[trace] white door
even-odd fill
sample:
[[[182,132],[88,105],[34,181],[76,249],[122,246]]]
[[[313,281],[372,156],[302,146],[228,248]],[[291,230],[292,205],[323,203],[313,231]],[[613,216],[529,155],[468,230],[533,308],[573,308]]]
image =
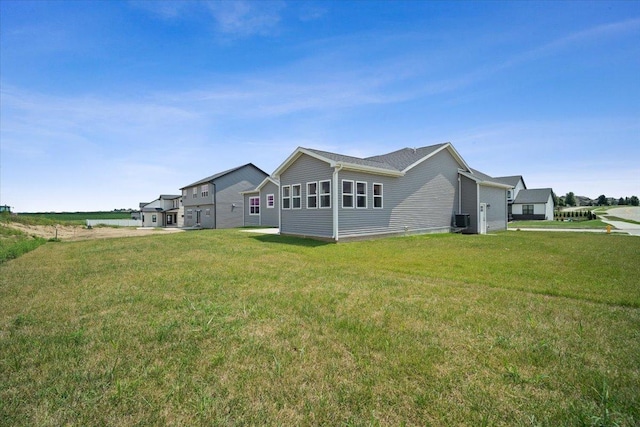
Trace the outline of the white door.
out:
[[[487,215],[486,217],[487,204],[485,203],[480,203],[479,227],[479,233],[482,234],[486,234],[487,232]]]

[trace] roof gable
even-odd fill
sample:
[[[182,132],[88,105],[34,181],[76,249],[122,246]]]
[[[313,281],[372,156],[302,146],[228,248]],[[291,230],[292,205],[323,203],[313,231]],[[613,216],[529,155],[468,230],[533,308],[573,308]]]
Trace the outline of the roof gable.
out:
[[[187,188],[196,186],[212,182],[222,177],[230,174],[246,167],[252,167],[263,173],[266,177],[268,174],[256,166],[252,163],[247,163],[247,164],[236,167],[213,175],[195,182],[179,189],[183,190]]]
[[[468,166],[449,142],[420,148],[405,148],[386,154],[365,158],[361,158],[307,148],[299,147],[276,169],[272,175],[278,177],[293,163],[302,155],[305,154],[324,162],[333,167],[366,172],[383,175],[396,176],[402,176],[409,170],[443,150],[447,149],[463,169],[468,170]]]
[[[524,188],[525,189],[526,189],[526,185],[522,176],[520,175],[516,175],[518,176],[511,176],[497,177],[493,179],[496,180],[505,184],[510,185],[515,188],[518,184],[521,181]]]
[[[466,171],[460,170],[459,173],[464,176],[472,180],[481,185],[496,187],[501,188],[508,189],[512,188],[512,186],[501,182],[494,178],[475,169],[471,168],[468,172]]]
[[[515,204],[536,203],[547,203],[552,194],[552,188],[543,188],[541,189],[526,189],[522,190],[517,194],[516,198],[513,203]]]

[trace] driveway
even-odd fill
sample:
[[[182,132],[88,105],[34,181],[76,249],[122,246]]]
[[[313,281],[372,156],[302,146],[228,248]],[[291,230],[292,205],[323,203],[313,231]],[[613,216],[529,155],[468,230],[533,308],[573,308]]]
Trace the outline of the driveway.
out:
[[[606,217],[616,217],[640,222],[640,207],[628,206],[609,209],[605,215],[600,217],[602,221],[613,226],[619,230],[627,233],[631,235],[640,236],[640,224],[636,224],[620,221],[606,219]]]

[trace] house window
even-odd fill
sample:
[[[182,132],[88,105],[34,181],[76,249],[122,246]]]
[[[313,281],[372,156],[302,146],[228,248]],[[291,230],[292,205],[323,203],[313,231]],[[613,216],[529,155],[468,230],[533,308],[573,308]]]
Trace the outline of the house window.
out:
[[[193,210],[191,209],[187,209],[186,215],[187,219],[192,219]]]
[[[342,180],[342,208],[354,208],[354,181]]]
[[[157,215],[153,214],[155,215],[152,215],[152,223],[156,223],[157,221]]]
[[[296,184],[291,186],[292,188],[292,208],[295,209],[301,209],[301,184]]]
[[[534,213],[534,205],[523,205],[522,207],[522,211],[523,215],[533,215]]]
[[[172,225],[173,223],[173,216],[174,215],[170,214],[168,215],[167,216],[167,225]]]
[[[275,204],[275,201],[274,194],[267,194],[266,199],[267,204],[267,208],[274,208]]]
[[[367,183],[365,182],[357,182],[356,185],[356,207],[366,209],[367,207]]]
[[[282,209],[290,209],[291,207],[291,195],[290,190],[291,192],[290,186],[287,185],[282,187]]]
[[[202,185],[201,188],[201,197],[207,197],[209,194],[209,188],[208,184],[206,185]]]
[[[205,214],[208,218],[211,214],[211,209],[206,209],[205,212]]]
[[[378,183],[374,183],[373,186],[373,208],[376,209],[382,209],[383,207],[383,184]]]
[[[194,187],[192,193],[192,198],[197,198],[197,189],[198,191],[197,187]]]
[[[328,180],[319,182],[320,192],[320,208],[331,208],[331,181]]]
[[[250,204],[250,210],[249,214],[252,215],[259,215],[260,211],[260,198],[258,197],[251,197],[249,198]]]
[[[306,184],[307,186],[307,206],[305,206],[309,209],[313,208],[317,208],[317,196],[318,198],[317,191],[318,191],[317,186],[317,182],[311,182]]]

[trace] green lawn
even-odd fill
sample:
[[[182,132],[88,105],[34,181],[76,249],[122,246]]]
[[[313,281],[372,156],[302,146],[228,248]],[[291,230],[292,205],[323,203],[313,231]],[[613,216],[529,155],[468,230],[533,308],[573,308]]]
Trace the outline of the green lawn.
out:
[[[546,228],[569,229],[601,229],[605,232],[607,224],[600,220],[596,219],[596,220],[565,221],[513,221],[508,224],[508,228],[512,229],[523,228]]]
[[[486,236],[440,235],[393,238],[336,245],[270,235],[210,230],[145,237],[48,244],[0,266],[0,425],[435,425],[634,426],[640,424],[640,239],[626,236],[582,233],[501,233]]]
[[[0,264],[12,259],[14,259],[32,250],[45,243],[45,239],[40,238],[28,235],[17,230],[7,227],[4,222],[0,220]]]

